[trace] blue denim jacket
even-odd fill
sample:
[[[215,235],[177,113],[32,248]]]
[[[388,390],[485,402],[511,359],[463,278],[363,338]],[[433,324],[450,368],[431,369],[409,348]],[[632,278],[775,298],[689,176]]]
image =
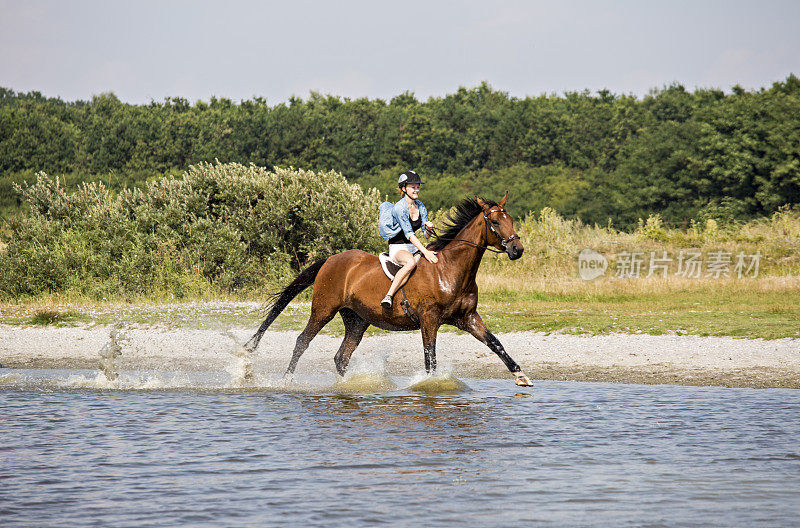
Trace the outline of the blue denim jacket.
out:
[[[414,232],[411,226],[410,212],[405,198],[403,198],[394,205],[392,213],[395,220],[399,225],[400,228],[394,234],[402,230],[406,237],[409,238]],[[420,217],[422,221],[422,227],[423,231],[427,236],[427,229],[425,225],[428,220],[427,210],[421,201],[418,198],[415,202],[419,210]]]

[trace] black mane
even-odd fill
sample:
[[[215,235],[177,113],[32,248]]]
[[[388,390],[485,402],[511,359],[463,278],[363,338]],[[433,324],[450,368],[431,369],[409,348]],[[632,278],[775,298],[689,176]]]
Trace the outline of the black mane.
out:
[[[455,206],[455,211],[451,211],[446,217],[441,231],[434,241],[428,244],[427,248],[433,251],[441,251],[451,240],[456,238],[460,231],[480,213],[482,212],[482,207],[478,203],[476,198],[466,198]],[[490,200],[483,199],[484,202],[490,206],[494,206],[499,205],[495,202]]]

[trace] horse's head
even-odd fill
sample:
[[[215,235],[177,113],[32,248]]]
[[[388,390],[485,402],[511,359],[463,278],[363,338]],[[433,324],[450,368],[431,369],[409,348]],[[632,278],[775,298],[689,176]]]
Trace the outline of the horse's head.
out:
[[[478,198],[477,199],[478,204],[482,207],[487,230],[487,238],[486,243],[507,254],[511,260],[516,260],[522,256],[524,249],[519,237],[516,233],[513,227],[513,219],[504,209],[507,200],[508,192],[497,205],[491,205]]]

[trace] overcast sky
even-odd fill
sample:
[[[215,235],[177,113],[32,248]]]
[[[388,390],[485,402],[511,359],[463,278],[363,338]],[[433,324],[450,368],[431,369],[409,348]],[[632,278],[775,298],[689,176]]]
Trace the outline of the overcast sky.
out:
[[[553,1],[439,1],[435,0],[353,1],[170,1],[0,0],[0,86],[19,91],[38,91],[67,100],[90,99],[92,95],[110,91],[126,102],[143,103],[179,95],[192,101],[218,96],[239,100],[262,96],[273,106],[295,95],[306,99],[311,90],[351,98],[366,97],[388,99],[409,90],[421,100],[454,92],[460,86],[473,87],[483,81],[516,97],[606,88],[615,93],[640,95],[676,81],[689,88],[767,87],[793,73],[800,75],[800,1]]]

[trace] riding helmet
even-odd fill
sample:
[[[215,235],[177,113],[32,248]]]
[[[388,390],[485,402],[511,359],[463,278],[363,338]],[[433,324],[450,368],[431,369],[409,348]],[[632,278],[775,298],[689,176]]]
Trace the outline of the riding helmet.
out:
[[[416,184],[423,185],[420,176],[415,172],[410,170],[401,174],[398,181],[398,186],[401,188],[407,185],[412,184]]]

